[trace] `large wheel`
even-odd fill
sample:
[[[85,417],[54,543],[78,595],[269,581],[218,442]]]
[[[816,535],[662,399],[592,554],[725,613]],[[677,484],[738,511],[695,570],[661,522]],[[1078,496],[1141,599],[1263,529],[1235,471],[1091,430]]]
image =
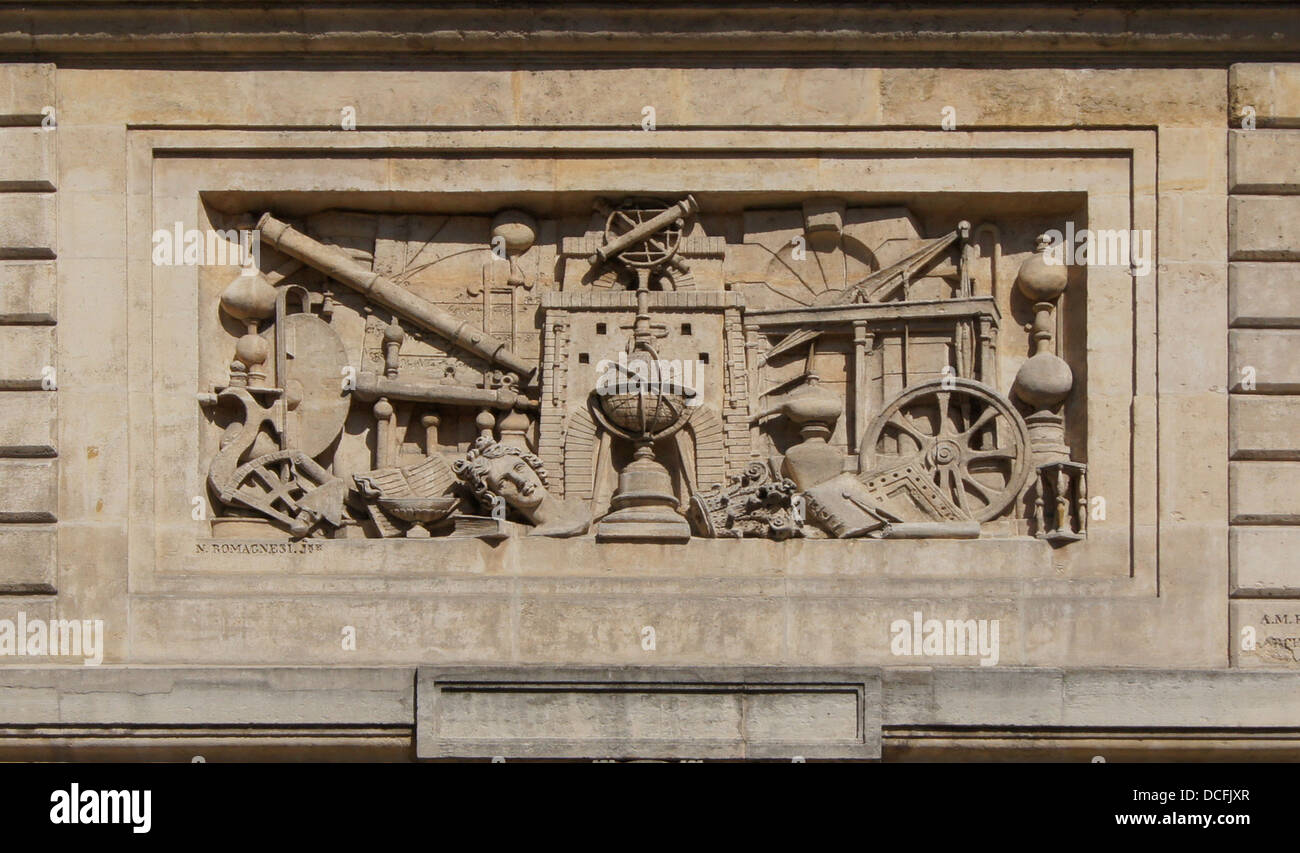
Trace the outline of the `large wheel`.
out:
[[[878,414],[864,435],[860,457],[862,474],[884,470],[916,460],[946,498],[976,521],[989,521],[1004,512],[1020,494],[1032,469],[1028,433],[1024,421],[1008,400],[991,387],[972,380],[951,378],[920,383],[904,390]]]

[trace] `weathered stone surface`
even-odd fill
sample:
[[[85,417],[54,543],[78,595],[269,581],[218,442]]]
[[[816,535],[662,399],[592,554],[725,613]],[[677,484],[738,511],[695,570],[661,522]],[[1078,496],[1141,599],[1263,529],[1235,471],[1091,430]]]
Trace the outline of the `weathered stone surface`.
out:
[[[127,726],[188,725],[304,726],[309,725],[410,725],[414,716],[414,671],[409,668],[361,668],[323,669],[286,667],[193,669],[93,667],[76,666],[46,669],[0,670],[0,696],[12,724],[110,724]]]
[[[55,102],[55,66],[51,63],[21,63],[0,63],[0,113],[13,121],[38,122],[46,116],[42,111],[48,107],[52,109]]]
[[[1300,260],[1300,239],[1290,225],[1300,216],[1300,196],[1235,196],[1229,200],[1229,259],[1235,261],[1260,260]]]
[[[1300,191],[1300,133],[1288,130],[1236,130],[1229,133],[1229,191],[1235,193],[1287,194]]]
[[[39,457],[55,455],[56,433],[56,401],[54,393],[42,391],[0,391],[0,456]]]
[[[1286,396],[1261,396],[1233,395],[1230,399],[1230,455],[1232,459],[1253,459],[1292,460],[1300,459],[1300,397]]]
[[[0,146],[5,152],[5,157],[0,162],[0,190],[54,190],[54,133],[39,127],[0,127]]]
[[[0,459],[0,482],[4,482],[0,494],[0,522],[51,522],[56,520],[57,506],[57,468],[55,459]]]
[[[1278,462],[1240,461],[1231,463],[1229,504],[1232,521],[1238,523],[1273,524],[1300,524],[1300,492],[1290,486],[1300,474],[1300,462]]]
[[[1300,263],[1238,262],[1229,265],[1230,290],[1229,301],[1230,323],[1237,327],[1300,327]]]
[[[1128,725],[1149,728],[1245,728],[1268,725],[1287,716],[1300,697],[1300,681],[1288,675],[1263,676],[1220,670],[1146,671],[1114,669],[1011,669],[990,673],[937,669],[883,672],[884,725],[1028,727],[1041,726],[1102,727],[1126,718]]]
[[[195,743],[253,756],[251,725],[271,756],[889,758],[888,739],[943,744],[933,756],[1069,755],[1096,743],[1199,744],[1297,734],[1294,687],[1256,669],[1292,663],[1243,655],[1241,627],[1285,641],[1291,628],[1254,604],[1295,604],[1300,456],[1300,170],[1297,64],[1231,65],[1235,59],[1300,52],[1295,18],[1267,4],[1240,10],[1022,7],[715,9],[310,8],[297,11],[156,8],[147,26],[127,5],[86,4],[84,17],[0,8],[0,52],[77,62],[0,64],[0,488],[0,620],[17,614],[103,619],[105,666],[89,674],[54,661],[0,660],[0,700],[20,730],[0,731],[0,758],[94,756],[97,726],[119,727],[118,745],[173,760]],[[699,369],[692,418],[595,391],[603,364],[630,348]],[[240,277],[231,258],[160,254],[157,235],[260,228],[261,276]],[[1052,267],[1037,235],[1086,229],[1114,248],[1121,233],[1145,248]],[[998,634],[986,654],[914,637],[929,622]],[[1258,129],[1228,131],[1249,100]],[[970,425],[990,411],[998,429],[971,439]],[[43,107],[58,104],[57,131],[39,127]]]
[[[1234,666],[1250,669],[1264,668],[1294,670],[1300,667],[1300,609],[1295,598],[1264,598],[1260,599],[1237,599],[1232,602],[1232,633],[1230,647]]]
[[[0,259],[9,258],[53,257],[55,248],[55,202],[53,194],[33,192],[0,193]]]
[[[562,668],[557,670],[421,668],[417,679],[416,752],[422,758],[473,757],[532,758],[672,758],[757,759],[830,758],[869,759],[880,757],[880,672],[873,670],[732,669],[708,667],[685,670],[626,666],[622,668]]]
[[[1258,127],[1300,127],[1300,63],[1267,63],[1247,62],[1232,65],[1229,72],[1229,91],[1234,124],[1239,125],[1243,117],[1251,113]]]
[[[53,263],[46,261],[0,261],[0,322],[7,324],[15,323],[52,323],[55,316],[55,271]]]
[[[55,326],[0,326],[0,390],[50,390],[57,385],[57,374],[50,373],[55,363]],[[42,387],[43,378],[47,386]]]
[[[1300,527],[1262,526],[1238,526],[1231,529],[1231,556],[1234,596],[1259,596],[1300,595]]]
[[[1268,330],[1236,329],[1229,332],[1229,365],[1228,386],[1233,391],[1247,393],[1276,394],[1292,394],[1300,392],[1300,330]]]
[[[57,581],[56,548],[56,535],[53,526],[33,524],[0,524],[0,590],[7,594],[54,594]]]

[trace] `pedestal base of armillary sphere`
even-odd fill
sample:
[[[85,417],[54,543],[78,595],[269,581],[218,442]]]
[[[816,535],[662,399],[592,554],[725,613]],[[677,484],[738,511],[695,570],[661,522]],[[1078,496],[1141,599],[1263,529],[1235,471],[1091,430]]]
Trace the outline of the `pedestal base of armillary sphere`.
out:
[[[673,493],[671,479],[666,469],[654,458],[653,449],[647,444],[638,447],[633,461],[620,473],[618,489],[610,504],[612,511],[596,525],[596,540],[602,542],[687,542],[691,537],[688,521],[677,511],[677,500]]]

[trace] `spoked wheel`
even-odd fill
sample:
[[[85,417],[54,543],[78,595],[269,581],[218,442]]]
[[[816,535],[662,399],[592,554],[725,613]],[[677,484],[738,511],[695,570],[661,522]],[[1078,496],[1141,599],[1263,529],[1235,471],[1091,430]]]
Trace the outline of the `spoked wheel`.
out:
[[[906,389],[880,412],[864,435],[860,457],[862,474],[889,469],[909,461],[917,461],[938,489],[960,510],[981,523],[995,518],[1011,505],[1023,488],[1032,468],[1027,427],[1011,403],[994,389],[976,381],[952,378],[925,382]]]
[[[647,269],[661,266],[676,255],[683,234],[684,222],[680,219],[622,251],[618,256],[621,261],[630,267]],[[609,213],[605,226],[604,241],[608,243],[659,215],[669,208],[670,203],[651,199],[634,199],[623,203]]]

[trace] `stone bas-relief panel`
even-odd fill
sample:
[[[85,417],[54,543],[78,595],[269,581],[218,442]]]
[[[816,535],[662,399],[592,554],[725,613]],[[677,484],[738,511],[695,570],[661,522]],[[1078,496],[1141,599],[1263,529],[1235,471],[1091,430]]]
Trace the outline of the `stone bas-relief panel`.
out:
[[[1151,288],[1135,288],[1126,268],[1068,266],[1062,282],[1036,238],[1065,224],[1154,225],[1152,133],[1051,133],[1042,138],[895,133],[816,137],[846,153],[791,158],[789,135],[742,134],[749,144],[780,147],[772,157],[713,152],[731,137],[560,133],[572,157],[517,157],[527,140],[359,134],[266,139],[243,131],[140,131],[130,134],[132,196],[151,222],[258,236],[261,262],[245,277],[237,264],[153,264],[146,227],[133,229],[132,289],[150,323],[130,339],[136,423],[153,457],[133,456],[130,657],[140,662],[465,663],[916,665],[933,661],[891,651],[898,619],[999,621],[999,665],[1124,662],[1104,639],[1154,605],[1154,503],[1141,498],[1154,479],[1154,433],[1132,419],[1152,382]],[[1044,412],[1020,393],[1023,368],[1040,348],[1067,364],[1072,380],[1064,399]],[[940,437],[988,428],[960,452],[1000,451],[952,492],[962,461]],[[1002,169],[970,151],[1048,144],[1079,156],[1004,156]],[[1040,474],[1035,454],[1055,451],[1085,478]],[[1068,518],[1081,497],[1106,496],[1109,520]],[[640,254],[618,238],[665,213],[672,221],[652,225]],[[475,159],[455,155],[458,145],[491,143],[510,151]],[[1013,497],[992,510],[981,496],[1021,476]],[[861,157],[884,146],[925,154],[916,158]],[[269,141],[312,154],[263,157]],[[1073,526],[1039,537],[1058,512]],[[981,667],[979,655],[956,655],[943,663]],[[340,647],[343,628],[355,629],[355,651]],[[632,145],[623,158],[593,154]]]
[[[207,212],[218,238],[252,247],[244,267],[208,266],[202,271],[198,305],[202,419],[198,436],[213,538],[306,543],[334,539],[420,539],[436,554],[439,540],[594,537],[597,543],[689,543],[695,539],[909,539],[1038,538],[1062,549],[1088,535],[1087,396],[1075,375],[1088,348],[1087,315],[1063,296],[1070,287],[1087,294],[1082,269],[1064,265],[1045,232],[1065,223],[1031,210],[991,218],[975,204],[871,205],[824,193],[754,205],[683,192],[536,198],[485,210],[370,212],[333,208],[302,216],[271,209]]]

